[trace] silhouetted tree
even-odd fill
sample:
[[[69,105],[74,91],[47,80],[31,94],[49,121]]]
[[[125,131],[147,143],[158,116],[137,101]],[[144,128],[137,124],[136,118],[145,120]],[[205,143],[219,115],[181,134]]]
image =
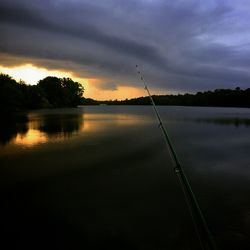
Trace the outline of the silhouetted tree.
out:
[[[38,82],[38,86],[44,93],[46,98],[52,107],[64,107],[64,99],[62,87],[61,80],[60,78],[54,77],[49,76]]]
[[[100,103],[100,102],[91,98],[82,98],[80,102],[81,105],[99,105]]]
[[[67,106],[71,106],[73,107],[79,105],[81,102],[82,97],[84,92],[84,88],[83,87],[80,83],[76,82],[69,78],[63,78],[62,80],[61,78],[61,83],[63,90],[64,99]]]
[[[61,107],[74,107],[81,104],[86,105],[108,104],[111,105],[151,105],[150,101],[148,97],[141,97],[128,100],[128,99],[121,101],[117,100],[107,101],[99,101],[88,98],[87,99],[83,98],[84,88],[80,83],[74,81],[70,78],[60,78],[49,76],[39,81],[37,85],[33,86],[27,85],[21,80],[18,84],[10,75],[0,74],[0,112],[16,111],[22,109],[46,108]],[[210,106],[233,107],[250,107],[250,88],[243,90],[238,87],[233,90],[231,89],[217,89],[213,91],[199,92],[195,94],[161,95],[154,95],[153,98],[157,106],[158,105],[172,105],[195,106]]]
[[[3,112],[14,111],[19,109],[23,107],[24,99],[20,85],[13,78],[8,75],[4,74],[0,74],[0,110]]]
[[[195,94],[188,94],[180,95],[182,94],[174,95],[153,95],[153,98],[156,105],[168,105],[191,106],[208,106],[231,107],[250,107],[250,88],[242,91],[238,86],[235,90],[227,89],[217,89],[213,91],[199,92]],[[133,98],[134,99],[119,101],[102,101],[102,103],[113,105],[150,105],[149,97],[145,97]]]
[[[44,93],[48,101],[52,106],[53,107],[74,107],[80,104],[81,100],[84,90],[83,86],[80,83],[76,82],[69,78],[62,78],[53,77],[49,76],[38,82],[38,85]]]

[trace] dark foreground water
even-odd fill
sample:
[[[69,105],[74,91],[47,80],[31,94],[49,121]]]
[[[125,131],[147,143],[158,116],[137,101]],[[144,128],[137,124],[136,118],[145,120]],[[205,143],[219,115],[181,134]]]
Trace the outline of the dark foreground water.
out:
[[[0,130],[0,172],[1,194],[1,241],[2,249],[180,249],[200,249],[199,244],[181,189],[174,173],[169,155],[151,107],[132,107],[98,106],[69,109],[35,111],[13,117],[1,117]],[[173,107],[159,107],[160,113],[202,209],[209,226],[220,249],[250,249],[250,109]]]

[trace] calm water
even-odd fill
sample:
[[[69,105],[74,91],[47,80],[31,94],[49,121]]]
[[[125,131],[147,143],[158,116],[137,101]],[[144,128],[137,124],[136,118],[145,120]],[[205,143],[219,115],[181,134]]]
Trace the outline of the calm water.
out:
[[[0,172],[3,239],[0,244],[8,244],[10,249],[19,249],[23,247],[27,249],[191,249],[200,249],[190,216],[180,187],[172,168],[172,164],[151,107],[132,107],[99,106],[71,109],[49,110],[35,111],[13,117],[2,117],[0,125]],[[221,249],[250,249],[250,109],[174,107],[159,107],[160,113],[209,225],[217,243]]]

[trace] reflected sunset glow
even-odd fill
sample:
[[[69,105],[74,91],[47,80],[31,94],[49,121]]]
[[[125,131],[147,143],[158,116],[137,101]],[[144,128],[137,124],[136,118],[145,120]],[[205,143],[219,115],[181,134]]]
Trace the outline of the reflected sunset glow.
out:
[[[147,118],[147,117],[128,114],[92,114],[88,113],[90,114],[84,114],[84,122],[81,127],[81,132],[86,133],[95,133],[109,129],[112,129],[117,126],[133,126],[141,123],[141,122],[145,123],[147,120],[150,121],[152,120],[148,119]]]
[[[48,141],[48,138],[45,133],[42,132],[38,130],[33,129],[29,129],[27,133],[25,134],[17,134],[16,138],[14,140],[14,144],[22,145],[27,147],[31,147],[38,144],[44,143]]]
[[[27,124],[27,132],[20,131],[12,140],[13,145],[28,147],[32,147],[40,144],[60,142],[66,139],[76,138],[80,136],[102,132],[107,132],[107,130],[111,130],[118,126],[122,127],[125,126],[134,126],[141,123],[143,121],[144,123],[148,120],[147,117],[134,115],[130,114],[92,114],[88,113],[75,117],[62,119],[60,124],[54,123],[54,120],[48,120],[42,116],[36,115],[30,115],[29,120]],[[51,130],[46,131],[47,126],[52,126],[54,130],[50,131]]]

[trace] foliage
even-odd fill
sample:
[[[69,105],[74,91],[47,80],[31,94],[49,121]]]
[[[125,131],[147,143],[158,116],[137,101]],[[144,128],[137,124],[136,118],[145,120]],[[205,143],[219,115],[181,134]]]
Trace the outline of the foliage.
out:
[[[69,78],[59,78],[50,76],[43,79],[39,81],[37,85],[26,85],[23,81],[17,82],[11,77],[8,75],[0,74],[0,112],[16,111],[22,109],[29,109],[67,107],[74,107],[82,103],[84,88],[80,83],[76,82]]]
[[[39,81],[37,85],[32,86],[28,85],[21,81],[17,83],[10,75],[0,74],[0,111],[3,112],[14,111],[22,109],[54,108],[61,107],[75,107],[78,105],[97,105],[101,104],[114,105],[151,105],[150,101],[148,97],[143,97],[128,99],[121,101],[116,100],[110,101],[99,101],[92,99],[83,97],[84,88],[80,83],[76,82],[69,78],[60,78],[49,76]],[[213,91],[198,92],[195,94],[161,95],[154,95],[153,98],[156,105],[196,106],[207,106],[230,107],[250,107],[250,88],[243,90],[238,87],[234,89],[217,89]]]
[[[80,83],[76,82],[69,78],[64,78],[60,80],[63,88],[63,95],[67,105],[70,106],[76,106],[80,104],[83,95],[84,89]]]
[[[250,88],[242,90],[238,86],[235,90],[229,89],[217,89],[213,91],[197,92],[196,94],[160,95],[153,95],[153,99],[156,105],[164,105],[187,106],[206,106],[229,107],[250,107]],[[141,97],[128,100],[118,101],[117,100],[113,101],[105,101],[100,103],[103,103],[113,105],[151,105],[149,97]]]
[[[51,77],[49,76],[38,82],[38,87],[40,87],[48,101],[52,106],[53,107],[74,107],[80,104],[84,89],[80,83],[76,82],[69,78],[63,78]]]
[[[14,110],[21,108],[24,101],[24,97],[22,93],[21,84],[18,84],[13,78],[8,75],[2,74],[0,74],[0,111],[7,110],[5,111]]]
[[[100,102],[91,98],[82,98],[81,101],[81,105],[99,105]]]

